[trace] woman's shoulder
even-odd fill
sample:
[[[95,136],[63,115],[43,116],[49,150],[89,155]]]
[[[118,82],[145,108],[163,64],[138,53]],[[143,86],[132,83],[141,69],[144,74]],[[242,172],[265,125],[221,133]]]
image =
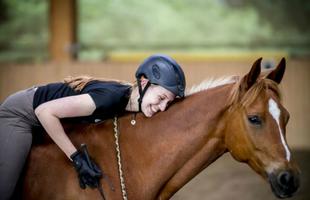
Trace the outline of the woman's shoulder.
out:
[[[60,87],[66,85],[62,82],[51,82],[53,83],[48,83],[36,86],[39,87]]]
[[[126,91],[131,89],[132,86],[128,84],[124,84],[114,81],[104,81],[94,80],[92,81],[91,81],[83,88],[82,93],[86,93],[94,91],[103,91],[120,92]]]
[[[129,99],[131,92],[131,85],[125,85],[120,83],[107,81],[92,81],[86,85],[83,90],[82,93],[87,93],[91,96],[95,103],[97,109],[95,110],[103,110],[112,109],[112,110],[122,105],[126,105]]]

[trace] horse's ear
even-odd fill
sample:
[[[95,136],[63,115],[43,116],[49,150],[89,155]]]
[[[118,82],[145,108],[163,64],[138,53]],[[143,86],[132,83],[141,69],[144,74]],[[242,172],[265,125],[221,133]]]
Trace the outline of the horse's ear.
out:
[[[261,70],[261,64],[262,58],[260,58],[256,60],[252,66],[252,67],[249,73],[243,77],[241,85],[241,87],[243,91],[247,91],[256,81],[260,74]]]
[[[267,78],[272,80],[279,84],[281,81],[284,75],[285,70],[286,66],[286,61],[284,57],[283,57],[278,65],[267,77]]]

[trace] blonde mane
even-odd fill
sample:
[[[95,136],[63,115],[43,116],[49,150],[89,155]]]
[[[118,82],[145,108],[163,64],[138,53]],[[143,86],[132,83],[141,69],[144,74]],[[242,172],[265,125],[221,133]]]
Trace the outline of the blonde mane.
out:
[[[221,77],[216,79],[212,78],[207,80],[202,81],[200,84],[192,86],[190,89],[186,90],[185,95],[188,96],[201,91],[206,90],[217,87],[223,85],[237,82],[238,78],[237,76],[227,76],[225,77]]]
[[[253,103],[258,97],[261,93],[262,91],[271,90],[279,99],[281,102],[281,92],[279,88],[277,83],[269,79],[265,78],[259,78],[254,85],[252,85],[250,89],[246,91],[242,91],[241,86],[242,82],[242,78],[238,83],[236,83],[232,91],[230,98],[230,105],[246,107]]]
[[[241,90],[242,78],[235,76],[223,77],[216,79],[212,78],[208,80],[204,80],[204,81],[197,85],[195,85],[186,91],[186,96],[187,96],[206,90],[220,86],[228,84],[234,83],[233,89],[232,90],[228,98],[228,104],[234,107],[239,106],[246,107],[253,103],[263,90],[272,90],[279,99],[281,100],[281,93],[277,83],[269,79],[265,78],[265,75],[262,75],[256,82],[248,91],[243,91]]]

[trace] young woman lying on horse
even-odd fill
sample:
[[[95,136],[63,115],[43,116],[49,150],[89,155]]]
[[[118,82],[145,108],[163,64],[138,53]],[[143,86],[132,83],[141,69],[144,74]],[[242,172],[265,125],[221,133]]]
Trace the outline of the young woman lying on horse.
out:
[[[108,200],[126,199],[124,193],[131,200],[164,200],[168,199],[195,176],[228,151],[237,161],[246,163],[258,174],[270,183],[271,188],[277,197],[284,198],[294,195],[299,187],[299,171],[286,140],[286,126],[290,115],[281,102],[281,93],[278,86],[282,79],[285,69],[285,62],[283,58],[275,70],[265,75],[260,74],[261,59],[258,59],[253,65],[249,73],[244,76],[213,83],[208,87],[201,86],[188,93],[185,98],[180,101],[174,101],[165,112],[161,112],[150,118],[145,117],[141,112],[136,114],[136,125],[130,124],[134,114],[128,113],[114,120],[107,120],[101,123],[88,125],[76,125],[67,133],[73,144],[77,146],[82,143],[86,143],[92,156],[110,179],[101,179],[100,183]],[[57,146],[51,142],[33,146],[27,161],[21,186],[22,200],[44,200],[49,199],[66,200],[70,199],[79,200],[87,200],[102,199],[99,191],[88,188],[81,190],[78,183],[78,179],[70,161]],[[121,159],[117,158],[117,147],[119,142]]]
[[[104,189],[106,200],[120,200],[126,193],[129,200],[143,200],[168,199],[196,175],[225,153],[228,152],[238,161],[246,163],[256,172],[269,182],[274,194],[281,198],[289,197],[296,193],[299,186],[299,171],[285,139],[285,129],[290,115],[281,102],[281,95],[278,85],[281,81],[285,70],[285,62],[283,58],[277,68],[268,74],[260,76],[260,58],[253,65],[249,73],[242,77],[231,79],[211,87],[191,92],[181,101],[174,101],[167,111],[159,113],[150,118],[146,118],[141,114],[136,114],[136,123],[134,127],[130,122],[134,114],[129,113],[116,120],[107,120],[103,123],[74,127],[68,134],[73,144],[78,145],[82,143],[88,144],[90,153],[109,178],[109,182],[102,178],[100,183]],[[96,190],[87,189],[82,191],[77,183],[77,178],[69,162],[57,146],[50,143],[33,147],[26,166],[22,190],[23,199],[39,200],[46,199],[68,200],[66,199],[87,200],[101,199],[100,193]],[[117,158],[113,130],[119,131],[119,143],[121,151],[121,168]],[[121,177],[123,177],[123,184],[119,184]]]
[[[137,85],[115,81],[102,80],[88,77],[80,77],[67,79],[62,83],[53,83],[38,87],[35,87],[18,92],[8,97],[0,107],[0,200],[6,200],[10,198],[12,194],[26,159],[32,143],[32,133],[31,131],[33,126],[41,125],[52,139],[71,161],[77,172],[80,185],[83,189],[87,186],[96,187],[102,174],[100,167],[93,161],[89,157],[87,151],[77,150],[68,137],[65,132],[60,121],[63,118],[70,118],[77,122],[85,121],[91,123],[112,118],[117,115],[121,115],[125,111],[129,111],[136,112],[141,111],[146,117],[150,117],[160,111],[165,111],[169,103],[173,101],[176,97],[184,98],[185,82],[185,77],[181,68],[175,60],[165,55],[153,55],[145,60],[139,67],[136,73]]]

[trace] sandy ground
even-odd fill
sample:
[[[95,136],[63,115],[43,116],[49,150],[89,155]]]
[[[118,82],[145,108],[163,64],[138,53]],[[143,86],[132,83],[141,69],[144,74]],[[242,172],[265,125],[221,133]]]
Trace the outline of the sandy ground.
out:
[[[274,200],[278,199],[273,194],[271,190],[270,185],[259,176],[245,164],[239,163],[232,158],[229,154],[226,154],[203,171],[190,182],[186,185],[178,192],[175,195],[171,200],[240,200],[238,199],[247,200]],[[294,197],[288,199],[293,200],[310,200],[310,150],[295,150],[293,154],[299,165],[302,172],[301,179],[301,187]]]

